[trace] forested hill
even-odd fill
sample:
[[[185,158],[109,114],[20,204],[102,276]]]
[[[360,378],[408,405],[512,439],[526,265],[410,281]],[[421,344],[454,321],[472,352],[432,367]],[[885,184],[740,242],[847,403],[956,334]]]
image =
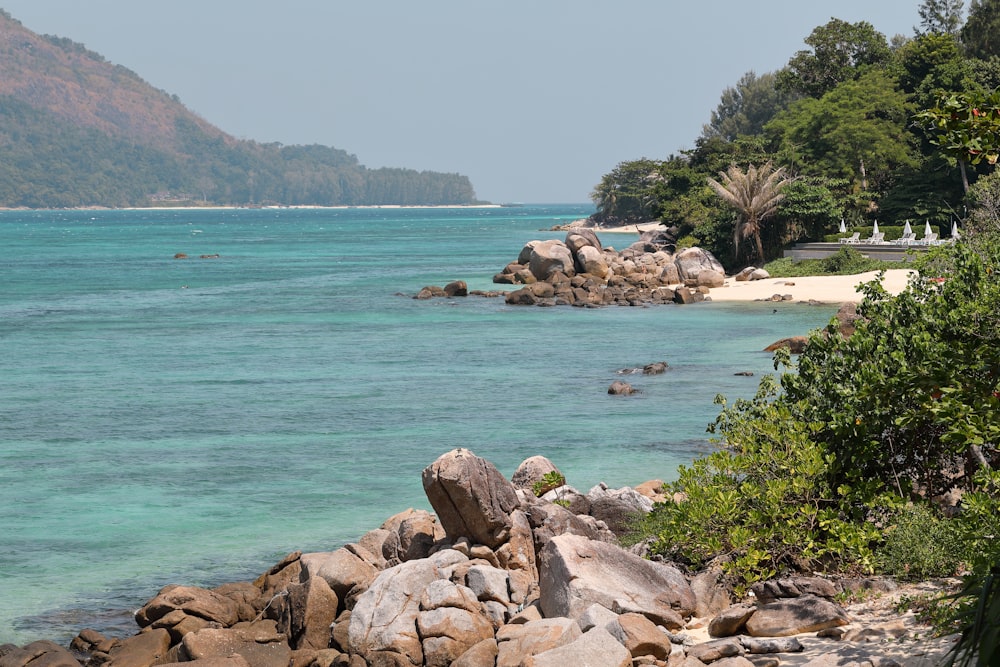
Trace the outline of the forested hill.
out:
[[[251,205],[263,204],[300,205],[434,205],[475,203],[475,193],[466,175],[387,168],[368,169],[346,151],[324,146],[288,146],[237,140],[185,108],[178,98],[149,85],[133,72],[68,39],[35,34],[0,9],[0,207],[55,208],[89,206],[117,207],[174,204]]]

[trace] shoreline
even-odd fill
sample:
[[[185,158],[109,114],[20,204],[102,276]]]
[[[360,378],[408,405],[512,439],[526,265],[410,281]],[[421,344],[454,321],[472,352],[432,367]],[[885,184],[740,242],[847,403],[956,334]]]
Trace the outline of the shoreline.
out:
[[[724,286],[711,289],[709,295],[713,302],[738,302],[771,301],[774,295],[784,296],[789,295],[793,298],[784,301],[802,302],[839,303],[860,301],[864,296],[857,290],[861,284],[871,282],[877,278],[879,271],[871,271],[865,273],[849,275],[826,275],[783,278],[771,278],[755,281],[737,281],[731,277],[726,279]],[[892,269],[886,271],[881,284],[890,294],[897,295],[905,289],[911,276],[917,272],[911,269]]]

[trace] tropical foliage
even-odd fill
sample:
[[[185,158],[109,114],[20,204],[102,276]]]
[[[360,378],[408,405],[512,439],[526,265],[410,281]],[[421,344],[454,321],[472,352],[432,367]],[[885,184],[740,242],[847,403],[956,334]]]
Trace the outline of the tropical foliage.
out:
[[[758,168],[751,164],[744,172],[735,165],[731,165],[727,171],[719,174],[721,182],[711,178],[706,179],[708,184],[719,197],[739,213],[734,228],[734,251],[739,257],[739,240],[748,238],[754,240],[757,258],[764,261],[764,254],[761,238],[761,226],[768,218],[772,217],[783,197],[782,191],[789,182],[782,168],[775,169],[770,162]]]
[[[604,180],[593,195],[599,211],[594,219],[609,226],[626,221],[659,219],[679,230],[680,237],[709,249],[730,269],[742,268],[742,238],[736,227],[746,222],[714,195],[709,181],[734,166],[744,174],[750,166],[771,163],[791,180],[773,214],[759,230],[764,260],[774,259],[789,242],[821,239],[835,232],[842,219],[855,228],[909,220],[949,230],[955,220],[965,226],[973,185],[996,170],[1000,56],[994,53],[1000,10],[1000,0],[975,0],[963,16],[964,3],[957,0],[924,0],[915,11],[915,35],[888,39],[866,22],[849,23],[835,18],[804,36],[806,48],[792,55],[781,70],[760,74],[750,71],[724,92],[692,148],[660,160],[652,158],[620,163],[606,179],[619,183],[623,174],[632,174],[627,188],[611,189]]]

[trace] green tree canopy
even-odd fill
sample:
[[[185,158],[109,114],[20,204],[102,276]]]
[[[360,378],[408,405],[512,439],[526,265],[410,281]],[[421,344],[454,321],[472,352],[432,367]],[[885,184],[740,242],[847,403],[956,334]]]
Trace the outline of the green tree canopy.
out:
[[[961,40],[969,56],[985,60],[995,56],[1000,56],[1000,0],[971,0],[966,21],[960,32]]]
[[[833,17],[830,22],[814,29],[804,42],[813,49],[799,51],[790,60],[786,68],[778,74],[778,88],[817,98],[831,91],[839,84],[859,77],[872,68],[885,66],[891,59],[891,52],[886,38],[867,22],[849,23]]]
[[[759,168],[751,164],[744,172],[737,166],[732,164],[726,172],[720,172],[720,182],[708,177],[707,183],[724,202],[737,211],[738,217],[734,226],[733,240],[737,258],[739,254],[739,243],[741,239],[753,239],[757,257],[762,261],[766,260],[761,238],[762,223],[773,216],[783,198],[783,191],[790,181],[782,168],[776,168],[769,162]]]
[[[728,87],[723,91],[719,105],[712,113],[710,123],[703,127],[702,138],[718,137],[731,142],[741,135],[755,135],[760,133],[764,125],[780,111],[786,107],[793,96],[776,88],[777,77],[776,73],[768,73],[758,76],[752,70],[743,75],[734,87]]]
[[[964,6],[964,0],[923,0],[918,10],[920,18],[920,28],[914,30],[918,35],[935,34],[956,35],[962,25],[962,17]]]

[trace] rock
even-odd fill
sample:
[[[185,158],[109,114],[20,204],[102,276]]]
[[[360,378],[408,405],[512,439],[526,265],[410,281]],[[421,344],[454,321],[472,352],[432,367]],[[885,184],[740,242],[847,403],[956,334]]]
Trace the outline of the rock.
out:
[[[578,625],[568,618],[546,618],[522,624],[508,624],[499,629],[496,635],[498,650],[496,667],[520,667],[528,657],[568,644],[582,635]]]
[[[811,595],[804,595],[797,598],[785,599],[759,606],[746,623],[747,634],[758,637],[782,637],[807,632],[814,632],[828,628],[846,625],[849,621],[845,612],[833,602]]]
[[[753,266],[749,266],[734,275],[734,280],[740,282],[744,282],[750,280],[750,275],[757,269]]]
[[[291,656],[291,650],[283,635],[277,631],[276,624],[272,621],[260,621],[236,628],[220,629],[207,629],[186,635],[180,645],[179,655],[182,661],[190,661],[211,658],[223,658],[237,654],[243,657],[251,667],[288,667]]]
[[[687,648],[687,657],[697,659],[704,663],[714,663],[725,658],[735,657],[744,655],[745,651],[738,639],[734,638],[727,638],[723,639],[719,639],[692,646]]]
[[[449,578],[455,565],[468,561],[467,557],[451,548],[437,552],[428,558],[405,562],[381,572],[363,594],[359,596],[351,614],[348,632],[348,652],[365,656],[372,662],[371,655],[382,652],[388,652],[410,657],[415,664],[421,664],[424,655],[417,629],[417,618],[420,612],[421,601],[432,582]]]
[[[597,603],[615,611],[616,603],[622,610],[642,613],[658,624],[671,629],[683,627],[683,617],[691,614],[695,606],[694,596],[686,580],[675,568],[645,560],[614,545],[590,540],[576,535],[567,534],[554,537],[545,546],[540,555],[539,580],[541,609],[546,617],[562,616],[576,619],[592,604]]]
[[[613,624],[618,622],[618,614],[603,606],[595,603],[590,606],[584,612],[576,621],[584,633],[594,627],[598,627],[607,628],[609,624]]]
[[[635,491],[649,499],[654,503],[661,503],[666,501],[666,497],[664,493],[664,482],[658,479],[645,481],[634,487]]]
[[[621,614],[617,619],[617,629],[621,634],[612,632],[633,657],[651,655],[660,660],[666,660],[672,653],[670,638],[651,621],[643,615],[634,613]]]
[[[475,455],[469,450],[460,448],[444,454],[424,470],[422,476],[424,490],[447,535],[453,542],[462,537],[467,537],[474,543],[479,543],[495,549],[508,540],[511,523],[511,512],[519,507],[519,502],[513,485],[489,462]]]
[[[591,275],[604,280],[609,274],[610,270],[603,253],[597,248],[590,246],[585,246],[576,253],[576,258],[577,268],[579,272]]]
[[[425,510],[418,510],[410,508],[387,519],[380,528],[394,532],[397,536],[397,550],[394,556],[401,562],[427,557],[433,550],[436,544],[446,538],[445,532],[434,514]]]
[[[722,287],[725,282],[725,277],[724,273],[716,270],[707,269],[700,271],[697,275],[697,285],[712,288]]]
[[[509,305],[536,305],[538,300],[530,289],[526,288],[521,288],[521,289],[510,291],[505,296],[505,303]]]
[[[174,610],[152,623],[149,627],[159,629],[166,629],[170,634],[172,644],[178,643],[186,634],[208,628],[221,629],[221,624],[203,619],[199,617],[189,615],[180,610]]]
[[[169,632],[164,629],[152,629],[125,639],[109,653],[108,667],[150,667],[163,661],[170,647],[171,642]]]
[[[252,621],[260,610],[267,604],[268,600],[262,600],[262,589],[250,582],[234,582],[220,585],[211,590],[232,600],[237,604],[239,621]]]
[[[792,354],[801,354],[805,349],[808,343],[808,336],[792,336],[775,342],[765,348],[764,351],[769,352],[773,352],[780,348],[788,348]]]
[[[294,551],[286,556],[254,581],[253,585],[261,590],[260,603],[258,612],[272,602],[274,596],[284,591],[290,583],[296,583],[300,581],[301,575],[301,566],[300,559],[302,551]]]
[[[752,616],[756,609],[753,605],[747,604],[739,604],[731,606],[718,614],[710,621],[708,628],[709,635],[713,637],[730,637],[741,633],[744,629],[746,621]]]
[[[538,576],[534,538],[529,518],[526,513],[516,509],[511,515],[511,527],[508,541],[496,550],[496,556],[499,566],[508,571],[511,598],[511,602],[518,604],[524,603],[537,587]]]
[[[682,282],[679,275],[679,272],[675,264],[672,263],[663,267],[659,276],[659,282],[664,285],[676,285]]]
[[[558,505],[550,503],[535,503],[526,508],[526,513],[533,529],[536,556],[541,550],[553,537],[559,535],[570,534],[582,536],[588,539],[616,543],[618,538],[606,527],[602,529],[591,523],[584,521],[581,517]]]
[[[0,667],[57,667],[80,667],[80,662],[66,649],[51,641],[39,640],[20,647],[9,645],[0,645]]]
[[[449,297],[463,297],[468,296],[468,291],[467,282],[460,280],[453,281],[445,285],[444,290],[445,295]]]
[[[691,579],[691,587],[696,599],[696,606],[695,615],[699,617],[709,617],[717,615],[730,607],[732,600],[728,590],[724,583],[725,575],[720,562],[713,562]]]
[[[642,372],[645,375],[656,375],[665,373],[668,367],[667,361],[659,361],[648,364],[643,367]]]
[[[302,568],[302,582],[317,577],[323,578],[340,600],[345,600],[354,589],[364,590],[378,574],[378,569],[370,562],[376,557],[369,555],[367,559],[357,555],[359,550],[356,544],[353,550],[345,546],[333,552],[324,552],[304,554],[300,560]]]
[[[620,643],[605,629],[596,626],[568,644],[539,653],[524,661],[525,667],[565,667],[570,664],[576,667],[629,667],[632,662],[632,656],[627,648]]]
[[[829,599],[834,598],[838,592],[837,587],[829,580],[819,577],[812,577],[797,576],[769,580],[755,583],[751,588],[758,604],[765,604],[783,598],[794,598],[803,595],[812,595]]]
[[[249,663],[243,657],[237,654],[226,657],[203,658],[193,662],[178,662],[161,664],[156,667],[250,667]]]
[[[674,262],[677,267],[680,280],[685,283],[688,279],[697,280],[698,275],[703,271],[711,270],[723,275],[725,271],[720,262],[708,251],[701,248],[693,247],[678,251],[674,257]]]
[[[755,281],[767,279],[771,277],[768,271],[762,268],[758,268],[751,272],[749,276],[749,281]]]
[[[417,618],[417,630],[422,639],[423,665],[437,667],[448,667],[468,650],[482,641],[493,639],[494,628],[492,623],[482,614],[479,608],[471,610],[464,606],[441,606],[422,611]]]
[[[555,272],[561,272],[568,276],[574,275],[575,271],[573,254],[563,242],[555,240],[537,242],[532,246],[530,256],[527,263],[531,273],[538,281],[545,281]]]
[[[649,513],[653,507],[653,502],[648,498],[630,488],[614,490],[608,489],[606,485],[601,484],[588,491],[587,498],[590,503],[590,515],[597,519],[606,523],[611,531],[620,537],[629,532],[631,523],[637,516]]]
[[[466,572],[466,584],[474,593],[479,601],[496,601],[506,605],[510,603],[509,594],[509,574],[504,570],[493,567],[481,565],[474,565]]]
[[[278,626],[279,630],[287,635],[290,648],[320,650],[328,648],[331,642],[331,626],[337,617],[339,602],[338,597],[323,577],[317,576],[309,579],[304,583],[290,585],[284,603]]]
[[[585,228],[576,228],[567,233],[565,240],[565,245],[574,253],[578,253],[582,248],[591,247],[599,251],[603,251],[603,246],[597,235],[593,229]]]
[[[195,587],[170,585],[164,588],[152,599],[143,606],[135,615],[136,621],[140,627],[145,627],[174,610],[180,610],[191,616],[197,616],[206,620],[216,622],[227,628],[239,621],[238,605],[231,599],[213,591]]]
[[[478,643],[469,649],[459,657],[456,661],[452,663],[451,667],[479,667],[495,665],[498,652],[498,648],[496,640],[492,637]]]
[[[688,287],[683,286],[675,288],[673,302],[680,304],[689,304],[697,302],[696,292],[692,292]]]
[[[545,475],[552,473],[562,476],[561,471],[547,458],[543,456],[532,456],[522,462],[518,467],[511,478],[511,482],[516,489],[523,489],[529,491],[533,491],[534,484],[540,482]]]
[[[851,336],[855,331],[857,322],[862,319],[858,314],[857,309],[857,303],[851,302],[842,304],[835,315],[838,324],[838,328],[841,335],[846,338]]]
[[[796,637],[765,638],[741,637],[740,640],[741,644],[748,653],[753,654],[788,653],[801,652],[804,648],[801,642]]]
[[[608,395],[621,395],[628,396],[639,392],[628,383],[621,381],[615,381],[608,387]]]

